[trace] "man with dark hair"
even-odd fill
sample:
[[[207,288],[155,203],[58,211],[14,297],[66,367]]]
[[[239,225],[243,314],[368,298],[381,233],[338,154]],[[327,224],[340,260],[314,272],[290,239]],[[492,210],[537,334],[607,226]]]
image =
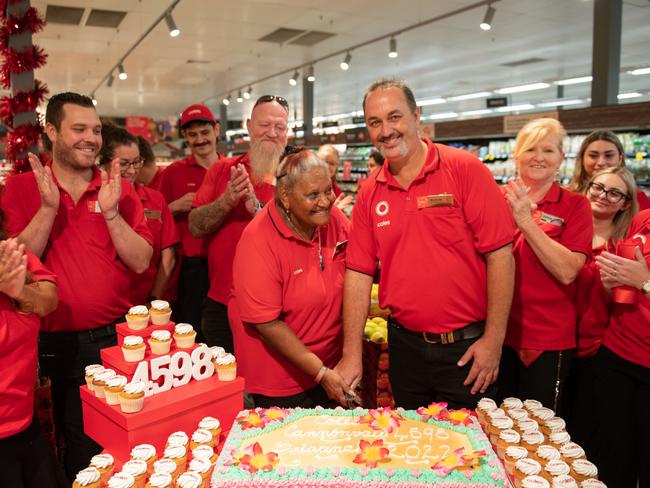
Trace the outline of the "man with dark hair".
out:
[[[476,158],[468,153],[419,138],[420,112],[412,92],[403,81],[383,80],[372,84],[364,98],[363,107],[370,138],[386,159],[385,164],[360,188],[353,214],[353,226],[347,251],[344,293],[344,355],[336,369],[354,388],[361,378],[361,345],[373,276],[381,261],[379,305],[392,311],[389,321],[390,377],[396,405],[409,409],[435,402],[447,402],[451,408],[474,408],[480,394],[493,395],[513,291],[514,265],[512,250],[514,227],[510,212],[489,170]]]
[[[99,350],[116,344],[115,323],[121,321],[131,305],[128,294],[131,271],[141,273],[147,269],[152,253],[152,237],[145,222],[143,209],[131,185],[120,178],[120,160],[113,160],[111,176],[96,167],[96,159],[102,144],[101,123],[90,98],[73,93],[63,93],[51,97],[46,114],[46,133],[52,144],[53,159],[51,165],[43,167],[36,155],[30,154],[29,159],[33,172],[12,176],[7,183],[2,205],[7,217],[7,229],[58,276],[59,307],[45,318],[39,340],[39,358],[42,373],[51,378],[55,421],[65,440],[64,464],[67,476],[71,482],[78,471],[86,467],[92,456],[102,448],[84,434],[79,388],[84,382],[84,366],[101,362]]]
[[[143,160],[143,165],[136,178],[139,183],[143,185],[157,190],[164,170],[157,167],[153,150],[150,143],[143,136],[137,136],[139,152]]]
[[[207,253],[207,241],[202,237],[193,237],[188,228],[188,216],[192,206],[192,201],[202,183],[206,173],[221,157],[217,150],[217,143],[219,131],[219,125],[208,106],[198,104],[187,107],[182,114],[180,123],[182,134],[191,151],[191,155],[168,166],[162,175],[157,189],[163,194],[173,215],[181,241],[178,249],[180,268],[178,280],[178,290],[173,315],[176,322],[184,322],[192,324],[201,336],[201,321],[204,302],[210,285],[208,276]]]
[[[262,205],[273,197],[275,170],[286,144],[287,138],[289,106],[285,98],[265,94],[256,101],[250,117],[246,122],[250,141],[250,150],[245,154],[224,160],[210,169],[192,204],[195,208],[191,212],[189,218],[190,230],[195,237],[210,237],[210,245],[208,253],[210,277],[210,287],[203,316],[202,328],[208,345],[219,345],[228,351],[233,352],[233,341],[227,313],[227,305],[232,285],[232,269],[236,245],[245,227]]]

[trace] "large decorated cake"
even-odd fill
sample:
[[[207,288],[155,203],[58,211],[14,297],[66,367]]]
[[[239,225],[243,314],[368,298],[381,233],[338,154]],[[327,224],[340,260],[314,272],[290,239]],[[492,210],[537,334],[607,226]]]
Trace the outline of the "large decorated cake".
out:
[[[449,488],[466,486],[493,487],[507,486],[506,475],[487,438],[468,410],[446,410],[446,404],[434,404],[416,411],[394,410],[388,407],[373,410],[313,409],[282,409],[278,408],[245,410],[238,415],[227,439],[212,478],[212,487],[357,487],[389,487],[418,488],[432,485]]]

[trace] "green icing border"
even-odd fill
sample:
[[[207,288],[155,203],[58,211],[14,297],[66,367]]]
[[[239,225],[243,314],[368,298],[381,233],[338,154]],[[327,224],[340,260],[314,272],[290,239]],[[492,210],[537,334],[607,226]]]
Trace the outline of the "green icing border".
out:
[[[453,471],[443,478],[437,475],[432,469],[420,468],[407,469],[403,468],[392,468],[393,474],[390,478],[386,474],[386,468],[370,468],[365,476],[361,475],[360,468],[342,467],[339,476],[334,476],[329,468],[315,468],[314,473],[308,476],[303,468],[287,468],[285,474],[279,475],[276,470],[255,472],[255,479],[276,481],[287,479],[293,480],[307,478],[314,480],[334,481],[338,479],[353,481],[374,482],[372,481],[407,483],[407,482],[428,484],[435,483],[456,483],[470,486],[477,483],[492,486],[507,486],[498,464],[498,459],[489,442],[479,427],[473,428],[468,426],[456,425],[432,419],[425,420],[416,411],[394,410],[404,418],[429,424],[466,435],[474,450],[487,449],[497,462],[494,467],[482,461],[482,471],[474,471],[474,475],[470,480],[459,471]],[[242,430],[239,423],[235,421],[222,451],[229,456],[231,451],[240,447],[247,440],[272,431],[294,421],[305,417],[326,415],[344,417],[360,417],[367,414],[369,410],[302,409],[298,411],[289,409],[291,413],[282,421],[275,421],[260,429],[255,428]],[[224,477],[230,479],[250,480],[254,475],[236,466],[226,466],[227,473],[218,472],[220,466],[224,466],[224,457],[220,456],[215,469],[215,478]],[[411,474],[415,470],[419,470],[421,474],[418,478]],[[493,472],[499,476],[498,481],[492,478]]]

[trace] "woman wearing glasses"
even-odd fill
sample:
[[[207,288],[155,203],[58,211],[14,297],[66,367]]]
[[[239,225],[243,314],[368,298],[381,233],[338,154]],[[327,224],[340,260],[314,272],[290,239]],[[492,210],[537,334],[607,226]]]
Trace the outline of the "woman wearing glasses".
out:
[[[595,428],[595,412],[593,408],[596,385],[593,378],[593,365],[594,357],[601,344],[603,335],[610,321],[611,297],[602,286],[599,270],[593,258],[581,270],[577,280],[577,292],[576,305],[578,321],[577,349],[567,388],[568,397],[563,414],[567,421],[573,439],[584,447],[589,455],[594,455]],[[594,233],[592,241],[592,258],[598,256],[605,251],[615,253],[617,242],[625,238],[632,219],[638,211],[637,190],[633,174],[624,167],[613,167],[596,173],[586,185],[585,194],[591,203]]]
[[[350,223],[335,205],[328,166],[310,151],[299,148],[296,152],[285,157],[279,165],[274,199],[265,206],[244,230],[235,254],[233,273],[233,294],[228,308],[240,373],[246,380],[246,389],[252,394],[256,407],[299,407],[310,408],[328,403],[328,397],[345,405],[345,393],[353,396],[343,378],[332,370],[342,356],[342,321],[341,316],[343,277],[345,269],[345,250]]]
[[[160,192],[144,186],[136,181],[137,176],[143,165],[143,160],[140,155],[137,138],[126,130],[113,124],[104,122],[102,126],[102,147],[100,153],[100,165],[109,170],[112,159],[119,158],[121,176],[131,182],[141,200],[147,224],[154,238],[154,248],[149,267],[144,273],[138,274],[132,273],[130,297],[133,305],[139,305],[164,296],[176,261],[175,247],[179,240],[173,218],[163,196]]]
[[[556,119],[545,118],[534,120],[525,125],[518,134],[513,153],[520,179],[510,183],[504,191],[517,226],[513,250],[516,262],[515,291],[502,355],[499,386],[501,395],[537,399],[547,407],[557,411],[561,403],[563,386],[568,374],[576,342],[575,280],[591,252],[593,227],[589,202],[585,197],[561,188],[555,179],[563,159],[562,143],[566,131]]]
[[[607,130],[597,130],[588,135],[583,141],[576,156],[574,174],[568,188],[577,193],[585,194],[589,183],[594,174],[608,168],[625,167],[625,152],[622,144],[618,137],[612,132]],[[637,199],[640,211],[650,207],[650,200],[641,189],[637,189]]]

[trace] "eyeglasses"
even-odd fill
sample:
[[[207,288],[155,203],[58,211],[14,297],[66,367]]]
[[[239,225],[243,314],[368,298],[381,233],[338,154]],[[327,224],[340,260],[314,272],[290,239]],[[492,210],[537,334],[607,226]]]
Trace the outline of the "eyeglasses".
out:
[[[616,189],[608,189],[603,185],[594,181],[589,184],[589,192],[592,196],[596,197],[600,197],[604,193],[608,202],[614,204],[619,202],[624,199],[630,199],[629,195],[625,194],[620,191]]]
[[[264,95],[259,97],[255,103],[253,108],[255,108],[259,105],[275,101],[283,107],[284,107],[287,112],[289,112],[289,106],[288,101],[284,98],[280,96],[270,95]]]
[[[140,169],[143,167],[144,163],[144,158],[140,157],[131,161],[121,160],[120,163],[120,169],[122,172],[127,171],[130,166],[131,166],[135,169]]]

